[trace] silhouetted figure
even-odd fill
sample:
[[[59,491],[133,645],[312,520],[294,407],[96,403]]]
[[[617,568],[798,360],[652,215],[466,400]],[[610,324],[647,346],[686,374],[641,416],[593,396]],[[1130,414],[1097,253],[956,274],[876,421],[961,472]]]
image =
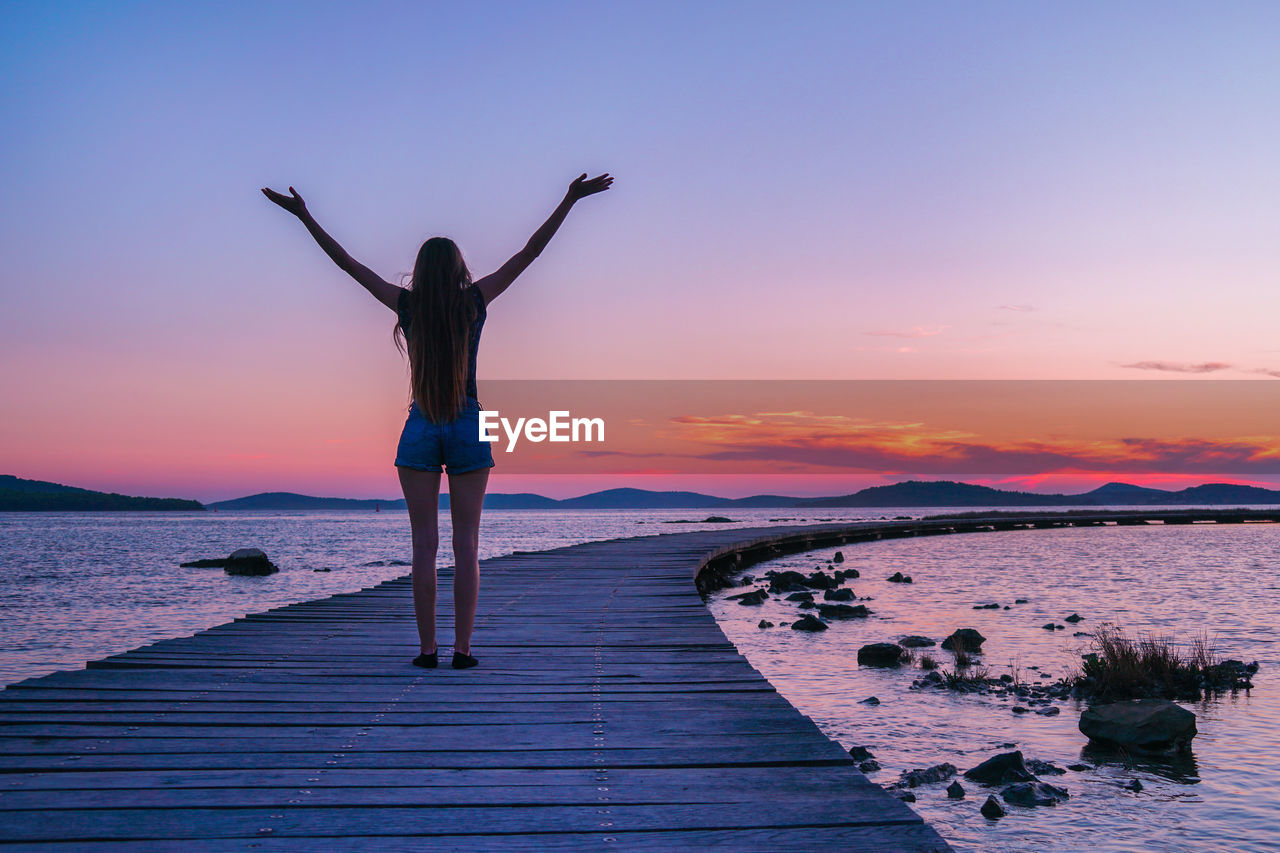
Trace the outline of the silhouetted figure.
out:
[[[455,642],[452,666],[463,670],[479,663],[470,653],[479,584],[478,549],[479,522],[490,468],[494,466],[490,442],[480,441],[476,363],[479,340],[490,302],[506,290],[544,249],[578,199],[609,189],[613,179],[607,173],[588,180],[585,173],[572,181],[563,200],[523,247],[495,272],[474,282],[457,245],[446,237],[431,237],[419,248],[409,289],[391,284],[354,259],[318,225],[292,186],[288,196],[263,187],[266,197],[299,218],[332,260],[398,316],[393,338],[410,359],[411,397],[395,460],[408,509],[412,539],[412,589],[421,650],[413,664],[429,668],[437,667],[436,611],[439,489],[442,472],[448,475],[454,551]]]

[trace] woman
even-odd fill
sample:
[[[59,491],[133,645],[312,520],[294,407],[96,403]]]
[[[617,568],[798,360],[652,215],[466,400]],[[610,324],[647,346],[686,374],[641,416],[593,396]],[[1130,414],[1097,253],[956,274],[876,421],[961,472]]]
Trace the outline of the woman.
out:
[[[398,316],[393,334],[398,347],[404,340],[411,366],[411,402],[395,460],[408,509],[412,538],[412,589],[421,650],[413,664],[431,669],[438,665],[436,637],[436,564],[440,476],[447,471],[453,531],[455,628],[454,669],[474,668],[478,662],[470,650],[478,593],[478,529],[489,470],[494,464],[489,444],[479,438],[476,362],[478,343],[489,303],[506,290],[544,249],[578,199],[609,189],[613,179],[607,173],[589,180],[585,173],[572,181],[563,200],[522,249],[495,272],[474,282],[457,246],[446,237],[432,237],[419,249],[409,289],[391,284],[354,259],[318,225],[292,186],[288,196],[263,187],[266,197],[299,218],[332,260]]]

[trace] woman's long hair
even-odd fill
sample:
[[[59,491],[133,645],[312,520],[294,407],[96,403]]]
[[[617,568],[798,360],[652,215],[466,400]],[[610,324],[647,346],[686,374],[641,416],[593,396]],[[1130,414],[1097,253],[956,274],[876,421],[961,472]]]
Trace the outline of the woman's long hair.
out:
[[[407,312],[410,327],[407,333],[398,320],[393,335],[397,347],[408,354],[411,370],[411,395],[426,418],[437,423],[451,420],[462,411],[466,397],[471,326],[477,312],[468,290],[473,280],[461,253],[454,241],[444,237],[432,237],[422,244],[416,259],[409,290]]]

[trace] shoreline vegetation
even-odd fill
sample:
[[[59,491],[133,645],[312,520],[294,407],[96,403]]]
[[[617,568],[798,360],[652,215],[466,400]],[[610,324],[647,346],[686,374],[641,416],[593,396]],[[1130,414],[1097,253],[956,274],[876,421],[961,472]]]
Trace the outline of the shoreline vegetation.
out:
[[[634,488],[609,489],[560,500],[533,493],[493,493],[485,496],[485,509],[590,510],[780,508],[784,509],[851,508],[1071,507],[1142,506],[1160,507],[1280,505],[1280,490],[1228,483],[1205,484],[1172,491],[1113,482],[1081,494],[1045,494],[997,489],[984,486],[944,480],[940,481],[908,481],[863,489],[847,495],[809,498],[775,495],[728,498],[688,491],[656,491]],[[0,474],[0,511],[64,511],[383,510],[405,509],[404,498],[382,500],[321,497],[285,492],[270,492],[203,504],[195,500],[129,496]],[[448,493],[440,495],[440,509],[449,508]],[[967,513],[957,513],[950,517],[963,518]]]

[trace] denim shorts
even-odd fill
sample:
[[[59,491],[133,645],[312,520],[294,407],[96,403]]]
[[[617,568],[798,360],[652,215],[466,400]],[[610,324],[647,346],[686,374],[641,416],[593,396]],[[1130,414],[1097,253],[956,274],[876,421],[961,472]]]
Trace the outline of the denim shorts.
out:
[[[479,439],[479,413],[482,407],[476,399],[468,397],[461,414],[451,421],[437,424],[426,419],[414,401],[411,405],[399,442],[395,462],[395,466],[440,473],[447,467],[448,473],[463,473],[495,466],[490,443]]]

